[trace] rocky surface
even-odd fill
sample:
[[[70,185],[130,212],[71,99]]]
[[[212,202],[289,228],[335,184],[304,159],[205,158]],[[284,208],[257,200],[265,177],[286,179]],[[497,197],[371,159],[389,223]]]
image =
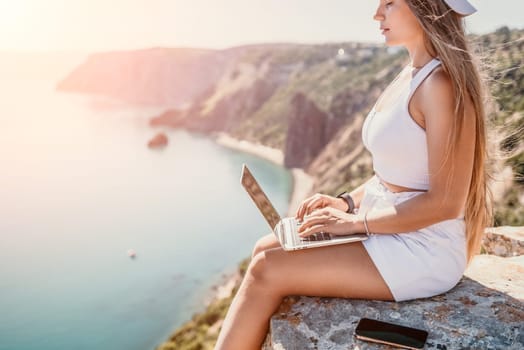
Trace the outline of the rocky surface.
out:
[[[354,338],[354,330],[360,318],[366,317],[423,329],[429,332],[425,349],[524,349],[524,257],[505,258],[483,255],[476,258],[459,284],[448,293],[430,298],[404,302],[365,301],[329,298],[289,297],[270,321],[270,331],[263,350],[283,350],[328,349],[335,350],[358,349],[384,349],[389,347],[361,341]]]
[[[183,122],[186,115],[186,111],[178,109],[170,109],[165,111],[159,115],[151,118],[149,124],[152,126],[157,126],[168,125],[172,127],[178,127],[183,125]]]
[[[248,87],[236,86],[234,91],[229,91],[228,95],[219,97],[214,97],[215,93],[210,96],[200,104],[194,104],[188,112],[183,126],[190,130],[209,132],[210,131],[231,131],[240,123],[250,117],[261,105],[267,101],[278,87],[277,83],[267,78],[257,78],[258,71],[253,71],[251,78],[256,79],[250,83]],[[248,79],[243,76],[236,76],[238,80]],[[230,82],[231,86],[237,84]]]
[[[490,228],[486,230],[482,246],[486,253],[504,257],[524,255],[524,227],[518,227],[506,226],[504,227]]]
[[[167,146],[168,142],[168,138],[166,134],[161,132],[159,133],[157,133],[148,143],[148,147],[151,148],[159,148]]]
[[[483,244],[488,251],[512,257],[503,257],[485,254],[477,256],[470,265],[461,281],[450,292],[430,298],[401,302],[391,302],[356,300],[332,298],[287,297],[270,322],[270,331],[262,350],[285,350],[328,349],[332,350],[361,349],[385,349],[389,347],[361,341],[353,337],[354,330],[360,318],[366,317],[423,329],[430,332],[425,349],[524,349],[524,256],[522,250],[524,227],[502,227],[487,229]]]
[[[291,168],[295,167],[302,168],[306,167],[320,152],[328,142],[333,133],[328,134],[328,128],[330,115],[320,110],[313,101],[309,100],[305,94],[297,93],[292,100],[292,112],[289,117],[289,127],[287,133],[285,144],[285,155],[284,164],[287,168]]]

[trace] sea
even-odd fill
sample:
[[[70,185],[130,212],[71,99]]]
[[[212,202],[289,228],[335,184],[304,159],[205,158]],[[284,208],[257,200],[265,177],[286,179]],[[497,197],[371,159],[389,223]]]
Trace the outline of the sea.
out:
[[[211,289],[229,273],[234,272],[239,262],[248,256],[257,239],[269,232],[269,228],[239,183],[241,164],[247,163],[281,214],[287,212],[292,186],[292,177],[288,170],[260,158],[219,146],[210,137],[169,128],[151,128],[148,120],[164,110],[165,106],[135,106],[111,98],[56,91],[55,84],[86,58],[84,53],[3,53],[0,58],[0,350],[68,350],[72,349],[137,350],[153,349],[196,312],[203,310]],[[169,140],[167,147],[160,149],[148,149],[147,142],[159,131],[165,132]],[[131,249],[137,253],[133,259],[128,253]]]

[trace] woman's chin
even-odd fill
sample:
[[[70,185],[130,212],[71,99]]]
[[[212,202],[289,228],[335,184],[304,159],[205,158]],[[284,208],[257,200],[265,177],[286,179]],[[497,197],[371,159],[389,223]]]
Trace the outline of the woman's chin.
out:
[[[402,46],[402,43],[386,38],[385,41],[385,45],[388,47],[395,47]]]

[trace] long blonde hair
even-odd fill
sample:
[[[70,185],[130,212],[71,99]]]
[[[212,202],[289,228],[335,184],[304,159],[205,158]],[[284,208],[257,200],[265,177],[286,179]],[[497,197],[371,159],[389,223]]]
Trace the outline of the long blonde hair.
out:
[[[488,95],[488,90],[483,88],[484,84],[476,61],[469,47],[464,28],[464,21],[462,17],[450,9],[443,0],[405,0],[424,30],[424,42],[427,50],[434,57],[438,57],[450,78],[452,83],[455,102],[455,118],[450,137],[451,142],[447,142],[446,157],[453,157],[464,125],[465,107],[467,99],[471,100],[475,114],[475,144],[472,176],[466,201],[465,214],[467,253],[468,263],[480,250],[482,236],[486,227],[492,223],[491,193],[488,186],[490,175],[487,165],[488,161],[485,99]],[[453,177],[453,168],[448,176]]]

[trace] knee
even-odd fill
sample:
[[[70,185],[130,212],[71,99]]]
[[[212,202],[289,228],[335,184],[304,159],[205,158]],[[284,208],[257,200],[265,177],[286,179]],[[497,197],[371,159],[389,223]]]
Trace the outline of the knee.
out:
[[[285,296],[284,290],[282,288],[282,276],[280,276],[280,269],[278,269],[279,263],[277,262],[278,258],[278,252],[271,250],[265,250],[255,255],[250,262],[243,281],[245,287],[245,291],[258,295],[281,297]]]
[[[250,284],[254,284],[259,285],[267,284],[270,269],[270,265],[268,257],[265,251],[261,250],[260,252],[255,254],[251,260],[246,272],[246,276]]]
[[[252,260],[255,259],[256,256],[264,250],[262,239],[259,239],[255,244],[255,245],[252,252],[251,257]]]
[[[270,247],[267,245],[267,241],[264,236],[256,242],[252,252],[251,257],[253,259],[260,253],[261,253]]]

